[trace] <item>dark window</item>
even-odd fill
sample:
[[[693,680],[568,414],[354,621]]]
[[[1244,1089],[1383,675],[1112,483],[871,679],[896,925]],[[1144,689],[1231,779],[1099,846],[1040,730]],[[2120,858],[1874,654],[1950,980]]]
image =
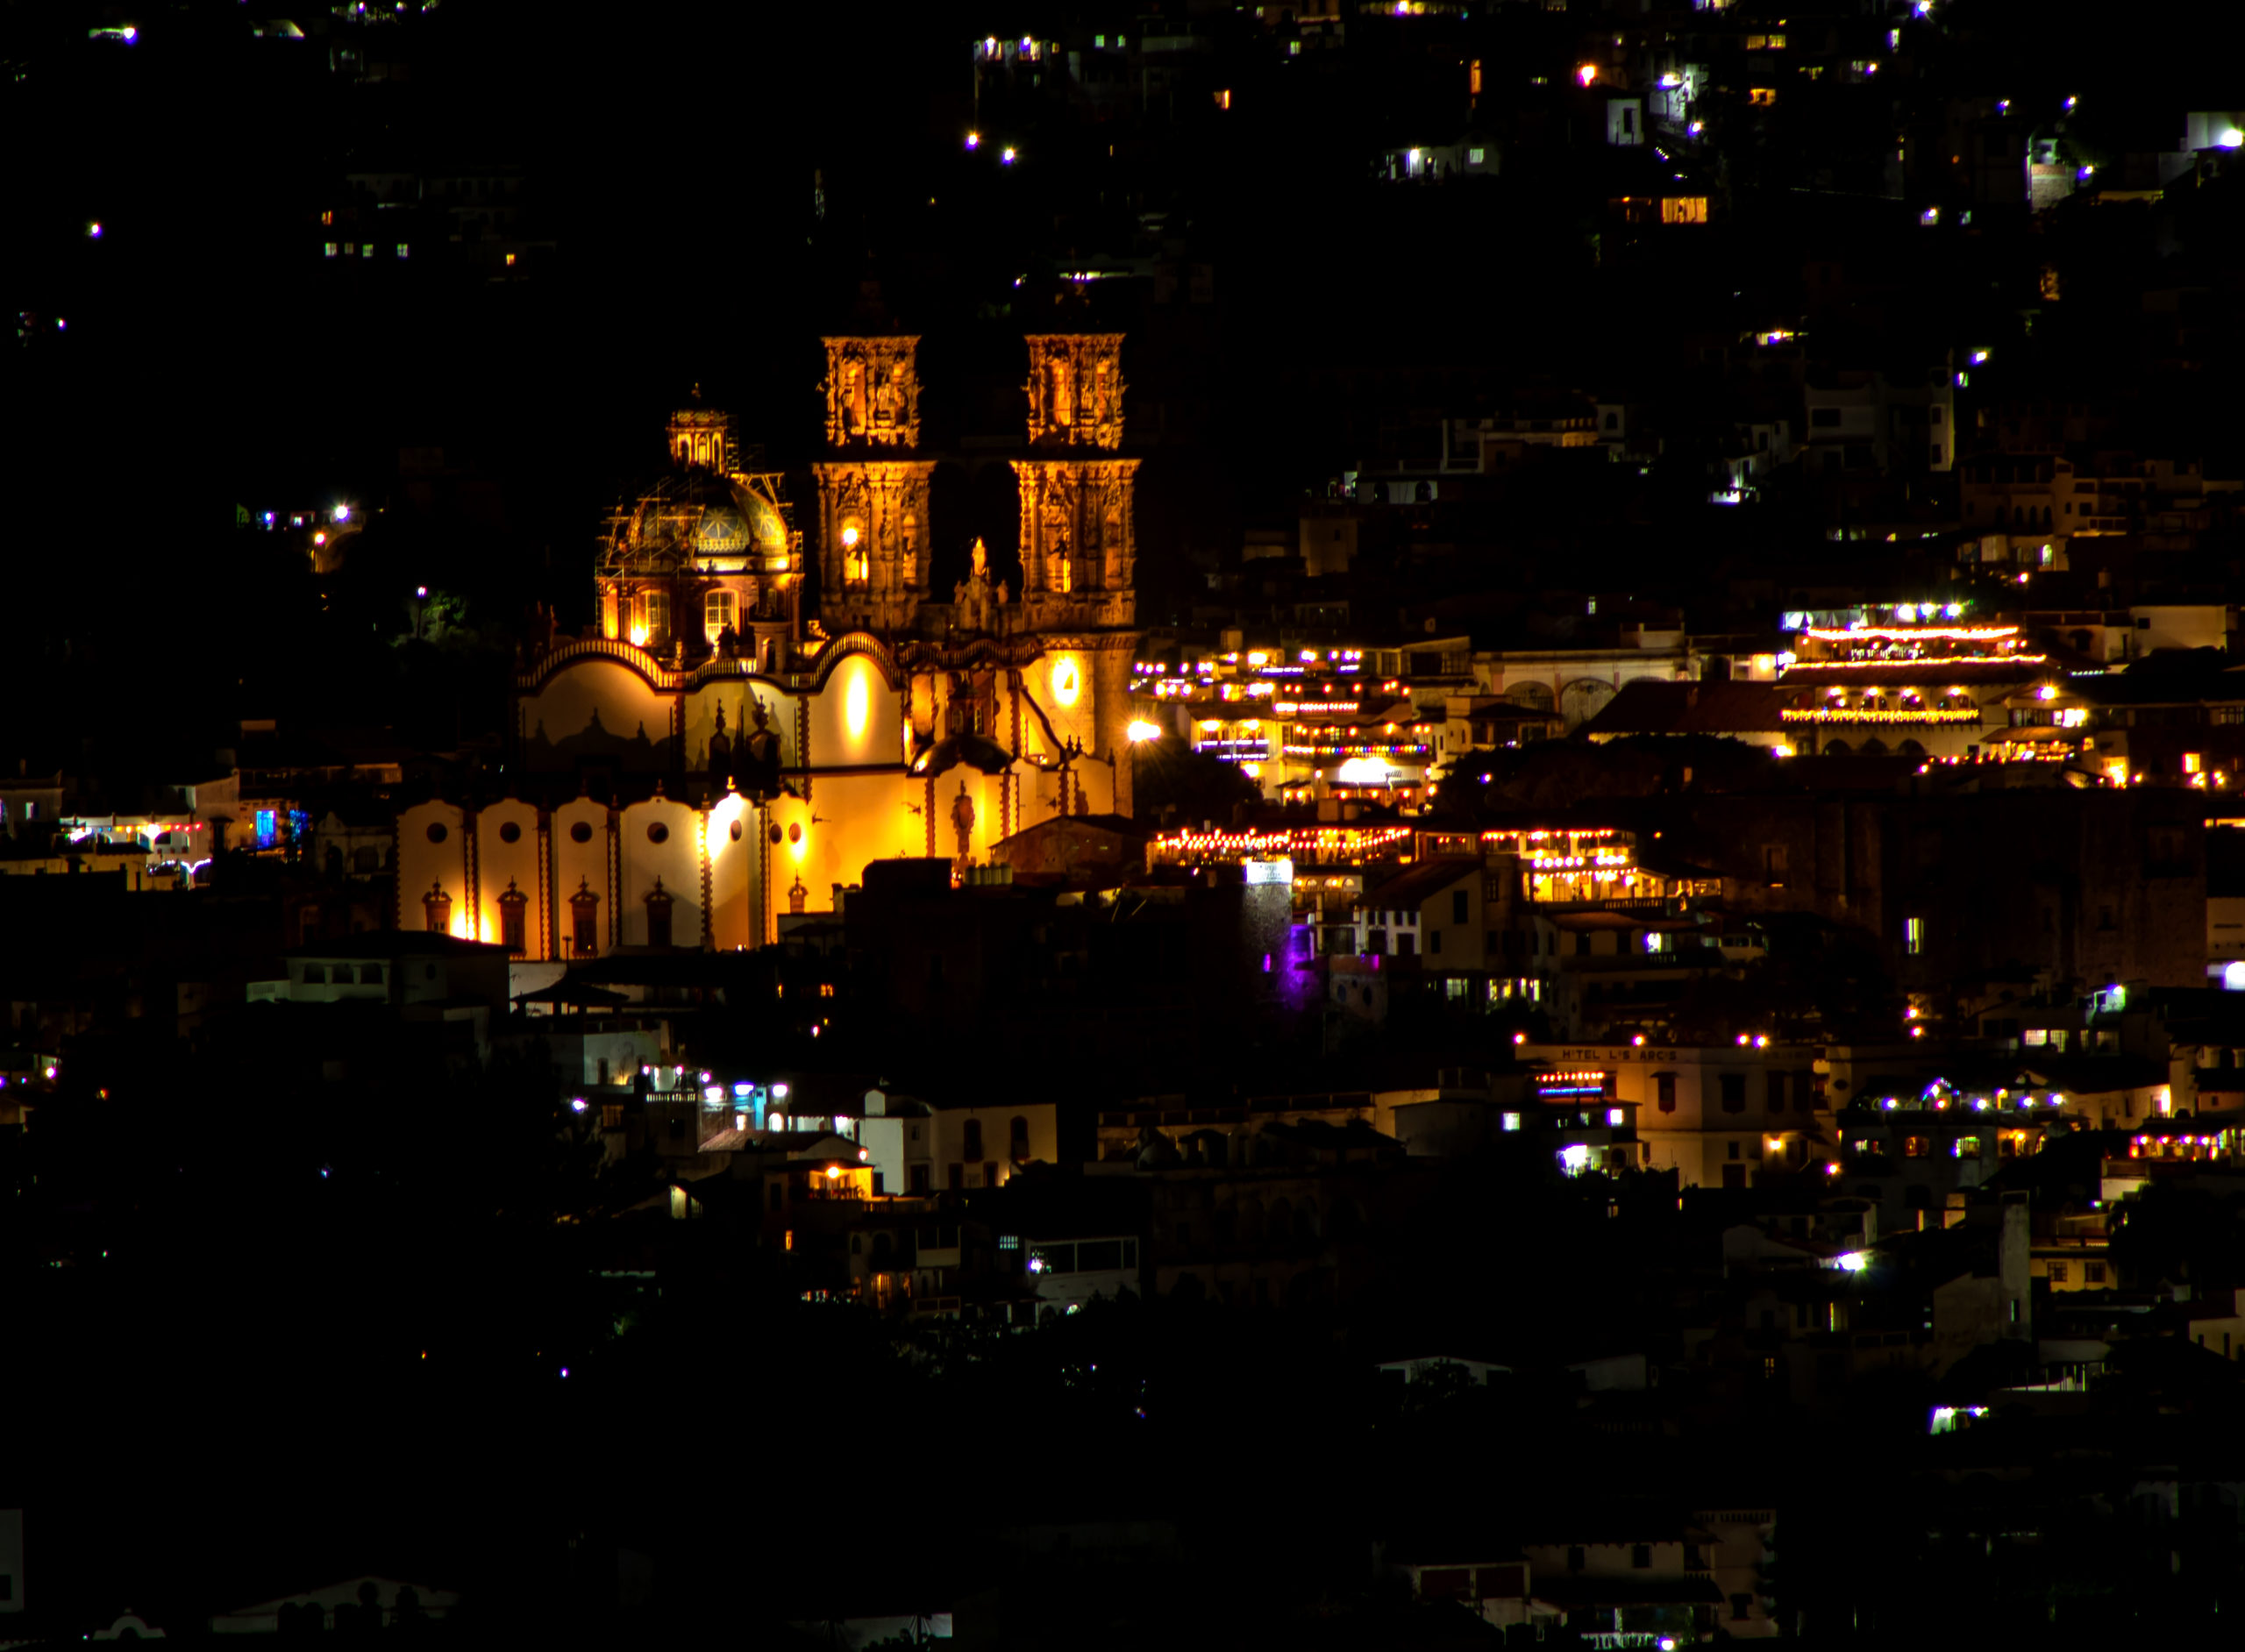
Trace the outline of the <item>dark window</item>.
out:
[[[1016,1115],[1009,1122],[1009,1158],[1016,1164],[1027,1161],[1030,1156],[1030,1123],[1024,1116]]]
[[[2145,871],[2149,876],[2177,876],[2186,874],[2190,869],[2184,830],[2177,825],[2150,828],[2147,834]]]
[[[581,845],[590,842],[593,834],[592,828],[588,822],[579,821],[572,825],[569,830],[571,841]]]
[[[1784,1113],[1786,1108],[1786,1074],[1780,1072],[1771,1072],[1767,1074],[1767,1107],[1770,1113]]]
[[[909,1180],[911,1193],[916,1195],[925,1195],[930,1192],[930,1166],[925,1164],[910,1165]]]
[[[1398,934],[1396,940],[1396,956],[1407,957],[1415,955],[1416,949],[1416,936],[1408,933]]]
[[[672,943],[672,929],[673,906],[668,901],[651,901],[648,904],[648,944],[656,947],[669,947]]]
[[[1583,1546],[1569,1546],[1566,1558],[1569,1572],[1580,1572],[1585,1569],[1586,1563],[1586,1554]]]
[[[1732,1621],[1744,1621],[1750,1618],[1752,1597],[1745,1592],[1730,1595],[1731,1616]]]
[[[947,1179],[949,1188],[953,1191],[962,1190],[965,1186],[964,1172],[965,1167],[963,1163],[954,1162],[948,1166]]]
[[[1579,957],[1590,956],[1592,950],[1592,936],[1589,931],[1586,930],[1578,933],[1576,936],[1576,955]]]
[[[1124,1266],[1122,1242],[1119,1239],[1084,1242],[1076,1246],[1076,1269],[1082,1271],[1115,1271]]]
[[[1652,1563],[1651,1546],[1648,1544],[1637,1544],[1633,1546],[1631,1555],[1631,1564],[1634,1569],[1649,1570]]]
[[[1673,1114],[1676,1109],[1677,1075],[1671,1072],[1662,1072],[1655,1076],[1655,1084],[1657,1110],[1664,1114]]]
[[[966,1158],[978,1160],[983,1157],[981,1121],[971,1118],[965,1122],[963,1128],[963,1150]]]
[[[1429,952],[1439,956],[1443,951],[1443,931],[1438,928],[1429,929]]]
[[[1720,1076],[1720,1100],[1722,1111],[1733,1114],[1743,1112],[1746,1100],[1746,1079],[1743,1073],[1727,1073]]]
[[[1451,893],[1451,920],[1453,923],[1463,924],[1469,921],[1469,891],[1458,888]]]
[[[1841,423],[1840,409],[1834,407],[1821,407],[1811,409],[1810,421],[1813,428],[1836,428]]]

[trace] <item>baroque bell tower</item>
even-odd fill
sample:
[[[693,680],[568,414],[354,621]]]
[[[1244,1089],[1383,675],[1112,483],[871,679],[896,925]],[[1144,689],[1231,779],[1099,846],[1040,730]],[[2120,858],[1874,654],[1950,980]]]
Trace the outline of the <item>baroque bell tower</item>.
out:
[[[1028,434],[1036,458],[1014,461],[1019,481],[1024,618],[1032,628],[1127,627],[1135,623],[1135,474],[1139,460],[1119,456],[1123,424],[1120,333],[1029,335]]]
[[[818,497],[822,620],[830,632],[862,629],[887,633],[909,630],[928,592],[928,492],[934,462],[916,458],[919,432],[915,335],[826,337],[827,372],[821,386],[829,459],[814,466]]]

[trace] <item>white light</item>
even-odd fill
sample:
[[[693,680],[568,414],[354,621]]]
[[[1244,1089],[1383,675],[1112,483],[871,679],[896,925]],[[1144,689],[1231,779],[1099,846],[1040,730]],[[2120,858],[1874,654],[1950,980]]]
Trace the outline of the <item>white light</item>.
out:
[[[350,515],[351,508],[346,504],[336,506],[333,515],[334,520],[339,523],[347,520]]]
[[[2225,967],[2222,977],[2223,989],[2229,991],[2245,991],[2245,960],[2233,961]]]
[[[98,221],[89,224],[86,232],[89,239],[99,239],[103,233],[103,226]]]
[[[1558,1157],[1568,1174],[1579,1174],[1588,1166],[1592,1150],[1586,1145],[1578,1143],[1570,1145],[1559,1150]]]
[[[2245,132],[2233,127],[2223,130],[2217,140],[2219,146],[2229,149],[2234,149],[2245,145]]]
[[[416,596],[419,599],[425,599],[429,594],[426,586],[417,587]]]
[[[785,1083],[776,1083],[770,1086],[773,1098],[783,1100],[790,1093],[790,1086]]]
[[[1013,146],[1008,146],[1001,152],[1001,160],[1002,164],[1010,165],[1017,159],[1017,152]]]
[[[970,132],[966,135],[965,141],[965,146],[967,149],[972,150],[979,147],[980,141],[979,132]]]
[[[1162,731],[1158,725],[1144,720],[1134,720],[1129,724],[1126,731],[1128,739],[1134,744],[1160,738]]]
[[[1835,1259],[1835,1264],[1840,1270],[1850,1272],[1861,1272],[1867,1269],[1870,1261],[1867,1254],[1862,1252],[1845,1253]]]
[[[581,1098],[575,1098],[571,1100],[570,1105],[572,1111],[577,1114],[581,1114],[588,1110],[588,1103]]]

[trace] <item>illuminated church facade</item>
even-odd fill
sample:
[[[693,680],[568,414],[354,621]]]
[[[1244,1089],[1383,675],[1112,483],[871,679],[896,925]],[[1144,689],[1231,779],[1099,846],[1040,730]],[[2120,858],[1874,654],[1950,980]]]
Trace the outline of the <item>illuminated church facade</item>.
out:
[[[967,577],[943,593],[930,584],[929,493],[936,461],[921,452],[916,338],[887,335],[826,338],[824,457],[816,465],[816,552],[807,551],[779,475],[745,463],[729,416],[695,405],[670,420],[670,472],[609,520],[595,566],[595,625],[582,637],[545,644],[516,675],[511,734],[520,794],[477,807],[438,799],[406,809],[396,822],[397,925],[506,944],[521,959],[553,961],[603,956],[623,948],[752,948],[775,939],[782,914],[826,910],[875,858],[944,856],[961,877],[1003,837],[1061,813],[1130,813],[1129,689],[1135,644],[1135,459],[1123,457],[1119,334],[1030,337],[1029,455],[1014,460],[1021,502],[1022,591],[994,577],[978,539]],[[806,612],[805,573],[817,557],[816,613]]]

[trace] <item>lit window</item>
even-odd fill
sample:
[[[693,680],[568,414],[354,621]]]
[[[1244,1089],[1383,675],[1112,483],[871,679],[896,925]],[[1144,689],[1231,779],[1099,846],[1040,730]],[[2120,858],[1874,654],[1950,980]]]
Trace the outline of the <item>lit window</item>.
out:
[[[1924,921],[1918,917],[1906,918],[1906,951],[1910,954],[1920,954],[1923,951]]]
[[[735,594],[729,590],[714,590],[709,593],[705,600],[705,633],[709,642],[715,644],[723,632],[735,628],[737,614],[737,601]]]
[[[396,245],[396,256],[400,259],[406,259],[410,254],[408,243],[400,243]]]
[[[338,244],[331,242],[326,242],[324,247],[324,255],[328,258],[334,258],[338,255],[339,250]]]

